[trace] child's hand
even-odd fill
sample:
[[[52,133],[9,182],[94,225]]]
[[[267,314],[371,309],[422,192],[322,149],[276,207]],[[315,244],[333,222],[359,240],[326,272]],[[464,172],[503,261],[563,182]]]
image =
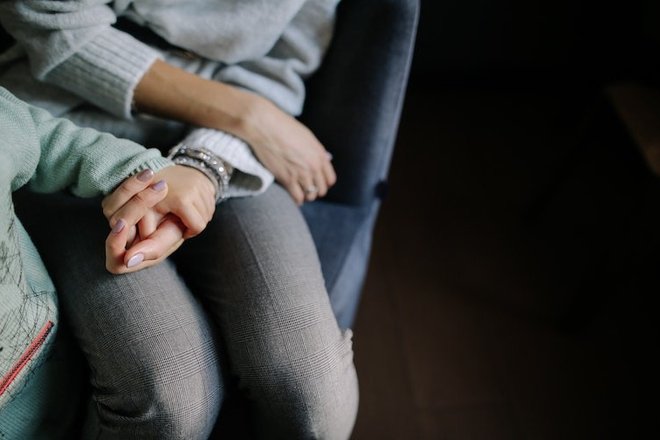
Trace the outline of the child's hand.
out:
[[[167,196],[164,200],[156,205],[155,210],[163,216],[170,213],[176,215],[184,226],[184,231],[183,235],[186,240],[201,233],[212,218],[216,207],[216,190],[214,185],[205,174],[193,168],[178,165],[166,168],[156,173],[154,180],[166,180],[169,190]],[[157,225],[157,219],[151,219],[150,224],[146,221],[140,223],[139,230],[141,236],[148,236],[154,231]]]

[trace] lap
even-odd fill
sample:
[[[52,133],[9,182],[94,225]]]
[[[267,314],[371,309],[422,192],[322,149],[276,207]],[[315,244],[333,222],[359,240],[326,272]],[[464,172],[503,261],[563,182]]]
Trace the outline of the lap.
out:
[[[284,189],[275,185],[258,197],[230,200],[218,206],[213,220],[201,236],[188,241],[174,256],[181,274],[193,291],[200,296],[219,327],[231,372],[237,376],[239,387],[248,393],[258,416],[259,425],[264,431],[292,437],[310,435],[306,429],[339,432],[348,429],[357,405],[357,386],[353,364],[350,332],[341,332],[331,308],[315,247],[301,212]]]
[[[170,261],[132,274],[112,275],[104,269],[104,240],[110,229],[101,212],[99,200],[84,200],[62,195],[37,195],[23,192],[16,199],[17,212],[40,252],[56,285],[61,309],[90,366],[94,397],[101,419],[106,421],[129,414],[145,414],[154,406],[178,405],[199,406],[201,401],[217,412],[222,393],[215,330],[199,302],[190,292]],[[211,427],[214,410],[204,411],[205,424]],[[135,425],[144,425],[148,421],[137,421]],[[182,402],[170,402],[175,396]],[[144,427],[146,433],[154,428]]]
[[[214,217],[202,234],[188,241],[169,259],[157,266],[131,274],[118,276],[107,273],[104,268],[103,243],[109,229],[97,202],[58,196],[30,196],[17,201],[17,211],[39,248],[61,294],[62,304],[94,372],[93,383],[97,390],[111,390],[104,397],[110,403],[132,388],[151,388],[156,380],[147,370],[158,371],[158,381],[177,388],[177,377],[188,376],[204,368],[217,371],[220,351],[227,354],[228,368],[239,380],[239,386],[250,395],[262,424],[283,432],[300,425],[301,412],[314,409],[305,420],[328,420],[329,427],[354,416],[357,392],[352,357],[350,333],[341,333],[331,308],[314,243],[299,209],[281,187],[275,185],[260,196],[226,201],[218,206]],[[201,377],[199,387],[221,389],[222,383],[210,384],[207,377]],[[219,329],[220,338],[213,339],[210,321]],[[190,391],[181,389],[182,396]],[[135,389],[132,396],[141,394]]]

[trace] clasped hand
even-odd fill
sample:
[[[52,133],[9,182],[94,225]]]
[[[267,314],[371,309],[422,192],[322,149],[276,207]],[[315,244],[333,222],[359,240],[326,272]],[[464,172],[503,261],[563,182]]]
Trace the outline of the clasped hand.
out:
[[[212,217],[215,210],[215,188],[209,179],[197,170],[181,166],[173,166],[162,170],[155,174],[150,170],[145,170],[127,179],[102,201],[103,214],[108,219],[111,230],[105,242],[107,270],[114,274],[129,273],[158,264],[179,248],[185,240],[202,232]]]

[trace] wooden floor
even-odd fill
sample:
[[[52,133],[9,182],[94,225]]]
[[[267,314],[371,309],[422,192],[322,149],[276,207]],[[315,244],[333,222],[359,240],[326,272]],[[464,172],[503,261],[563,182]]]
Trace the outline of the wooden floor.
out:
[[[622,432],[634,433],[640,395],[631,356],[629,333],[622,332],[616,316],[622,309],[616,293],[628,276],[616,276],[617,288],[592,302],[591,291],[614,279],[606,272],[612,253],[605,251],[622,242],[617,234],[601,235],[599,227],[592,227],[600,217],[625,225],[626,215],[603,215],[603,210],[624,211],[630,198],[618,193],[626,176],[598,176],[605,166],[591,156],[581,157],[580,144],[595,95],[547,91],[451,87],[436,90],[412,89],[407,100],[391,172],[390,193],[384,203],[377,226],[370,269],[355,328],[355,349],[362,399],[353,439],[592,439],[621,438]]]

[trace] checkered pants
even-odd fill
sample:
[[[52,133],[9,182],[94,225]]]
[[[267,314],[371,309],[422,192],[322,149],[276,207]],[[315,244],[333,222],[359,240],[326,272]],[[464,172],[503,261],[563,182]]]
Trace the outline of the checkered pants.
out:
[[[212,430],[231,379],[251,403],[254,428],[264,438],[349,438],[357,410],[357,381],[352,359],[351,332],[340,330],[332,313],[312,240],[299,210],[281,187],[275,185],[258,197],[230,200],[218,206],[214,218],[203,234],[186,242],[170,259],[157,266],[132,274],[113,276],[104,270],[103,242],[109,230],[97,200],[89,201],[62,195],[21,195],[16,208],[42,255],[59,291],[60,305],[90,366],[93,396],[85,427],[86,438],[115,439],[205,439]]]

